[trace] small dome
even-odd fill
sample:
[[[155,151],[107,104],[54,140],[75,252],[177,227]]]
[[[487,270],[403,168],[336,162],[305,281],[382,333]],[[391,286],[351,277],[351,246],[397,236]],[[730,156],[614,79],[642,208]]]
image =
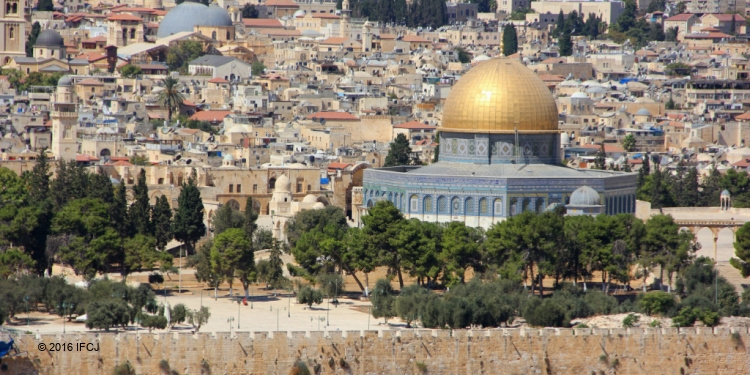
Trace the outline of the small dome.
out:
[[[226,10],[220,7],[214,2],[210,7],[197,2],[190,1],[186,1],[170,10],[160,23],[157,33],[157,38],[163,38],[181,32],[193,32],[195,26],[233,26],[231,18]]]
[[[288,177],[284,174],[283,174],[276,180],[275,185],[275,191],[278,192],[291,192],[291,182]]]
[[[576,98],[587,99],[589,98],[587,94],[579,91],[571,95],[571,98]]]
[[[109,127],[102,127],[96,130],[96,134],[116,134],[117,132],[113,129]]]
[[[305,196],[302,201],[304,203],[317,203],[317,197],[311,194],[309,194]]]
[[[645,107],[640,109],[636,112],[636,115],[641,116],[651,116],[651,114]]]
[[[228,153],[223,155],[223,160],[229,162],[234,161],[234,157],[230,154]]]
[[[325,207],[324,203],[318,202],[314,205],[313,204],[313,209],[324,209]]]
[[[237,12],[240,10],[236,7],[232,6],[228,8],[228,12],[232,13]]]
[[[231,127],[227,132],[228,134],[239,133],[248,133],[248,130],[243,126],[238,124]]]
[[[295,11],[293,15],[294,18],[300,17],[304,17],[306,13],[305,11],[300,9],[300,10]]]
[[[726,189],[721,192],[721,197],[728,197],[730,196],[730,192]]]
[[[38,37],[34,46],[37,47],[64,47],[64,41],[61,35],[55,30],[48,29],[41,32]]]
[[[72,86],[72,80],[70,76],[67,75],[62,77],[58,80],[58,86],[68,87]]]
[[[574,206],[594,206],[601,205],[601,200],[598,192],[590,187],[586,186],[581,186],[573,192],[571,196],[569,205]]]

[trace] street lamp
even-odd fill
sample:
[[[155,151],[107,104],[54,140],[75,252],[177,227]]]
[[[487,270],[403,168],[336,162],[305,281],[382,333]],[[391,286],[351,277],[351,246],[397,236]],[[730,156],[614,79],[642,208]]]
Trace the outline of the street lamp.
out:
[[[230,335],[232,331],[232,324],[235,319],[233,318],[235,317],[229,317],[227,320],[227,322],[229,323]]]
[[[27,312],[27,326],[30,326],[30,318],[28,305],[29,297],[27,294],[24,298],[25,303]]]
[[[238,321],[237,329],[240,329],[240,310],[241,302],[239,298],[237,299],[238,309],[238,317],[237,321]]]
[[[66,333],[66,322],[67,318],[66,309],[68,307],[65,301],[62,304],[63,314],[64,334]]]

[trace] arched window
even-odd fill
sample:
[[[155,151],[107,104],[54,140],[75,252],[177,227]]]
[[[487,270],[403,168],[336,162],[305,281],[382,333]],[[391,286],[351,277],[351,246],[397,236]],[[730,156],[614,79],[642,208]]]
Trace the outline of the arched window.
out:
[[[465,201],[464,210],[464,214],[467,215],[475,215],[474,199],[472,198],[467,198]]]
[[[432,197],[428,196],[424,198],[423,208],[423,212],[425,213],[429,213],[433,211],[433,207],[432,206],[433,202],[432,201]]]
[[[448,201],[446,197],[441,196],[441,197],[438,198],[438,209],[439,213],[448,213]]]
[[[127,29],[122,29],[122,35],[123,41],[126,41],[127,39]]]
[[[488,213],[488,200],[485,198],[481,198],[479,202],[479,213],[482,215],[487,215]]]
[[[133,27],[130,31],[130,39],[135,39],[136,37],[136,29],[134,28]]]
[[[17,14],[18,12],[18,3],[16,2],[15,1],[12,5],[11,11],[13,14]]]
[[[14,27],[10,27],[9,30],[9,39],[14,39],[15,29]]]
[[[511,198],[510,203],[510,208],[509,215],[513,215],[518,213],[518,198]]]
[[[460,200],[458,197],[454,197],[451,201],[451,214],[455,215],[460,213],[461,212],[460,209]]]
[[[418,210],[418,196],[416,195],[412,195],[410,199],[410,212],[412,213],[416,213]]]
[[[226,39],[229,40],[231,39],[231,36],[229,31],[227,31],[226,34]]]
[[[217,37],[216,31],[213,31],[212,34],[212,39],[216,39]]]
[[[494,216],[502,216],[503,214],[503,206],[502,199],[500,198],[496,198],[493,203],[493,208]]]

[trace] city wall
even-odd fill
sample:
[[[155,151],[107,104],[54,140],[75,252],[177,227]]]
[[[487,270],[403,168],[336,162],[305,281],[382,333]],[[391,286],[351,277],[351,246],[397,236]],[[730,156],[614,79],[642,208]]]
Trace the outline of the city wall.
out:
[[[750,337],[746,328],[718,329],[702,328],[674,329],[638,328],[633,329],[504,329],[465,331],[433,330],[403,331],[300,332],[262,333],[140,333],[110,334],[82,333],[42,335],[22,335],[15,337],[20,353],[2,362],[9,367],[2,374],[72,374],[79,375],[112,374],[114,367],[127,361],[134,367],[137,374],[163,374],[159,362],[167,361],[171,369],[181,374],[289,374],[295,362],[301,360],[308,362],[312,374],[318,363],[320,374],[596,374],[750,374]],[[63,351],[49,352],[56,343],[66,344]],[[38,350],[42,343],[47,351]]]

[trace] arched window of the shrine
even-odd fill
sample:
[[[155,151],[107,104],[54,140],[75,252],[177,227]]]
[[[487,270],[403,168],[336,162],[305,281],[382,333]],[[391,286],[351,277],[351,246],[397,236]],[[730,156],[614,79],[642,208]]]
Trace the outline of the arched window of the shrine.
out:
[[[416,195],[412,195],[410,198],[410,205],[409,209],[411,213],[415,213],[418,212],[418,196]]]
[[[438,198],[438,212],[442,214],[448,213],[448,200],[446,197],[442,196]]]
[[[474,199],[470,197],[465,200],[464,205],[464,214],[467,215],[475,215],[475,213]]]
[[[428,196],[424,198],[423,207],[423,212],[425,213],[429,213],[433,212],[433,206],[432,197],[430,196]]]

